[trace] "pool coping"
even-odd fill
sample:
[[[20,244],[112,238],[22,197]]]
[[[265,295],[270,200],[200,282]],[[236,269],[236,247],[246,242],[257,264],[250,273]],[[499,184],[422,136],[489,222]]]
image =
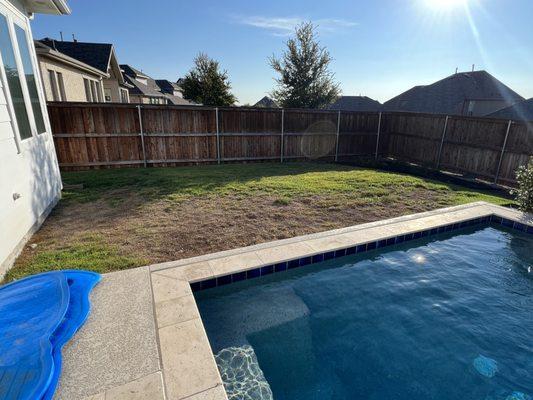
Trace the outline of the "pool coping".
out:
[[[215,400],[227,398],[192,290],[200,290],[244,279],[249,279],[276,272],[276,265],[285,264],[285,268],[300,267],[324,260],[327,253],[331,258],[359,252],[357,247],[373,243],[378,247],[390,245],[408,240],[479,224],[494,222],[533,234],[533,215],[483,202],[478,202],[416,214],[271,242],[176,261],[150,265],[149,267],[153,299],[154,313],[162,372],[163,388],[163,398],[175,400]]]

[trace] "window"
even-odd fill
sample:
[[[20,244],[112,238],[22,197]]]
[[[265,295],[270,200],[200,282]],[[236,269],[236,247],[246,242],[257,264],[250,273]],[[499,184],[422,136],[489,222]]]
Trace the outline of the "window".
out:
[[[98,102],[104,102],[103,89],[101,82],[97,81],[95,81],[95,87],[96,89]]]
[[[61,101],[67,101],[66,93],[65,88],[63,76],[63,74],[59,72],[57,72],[57,81],[59,86],[59,90]]]
[[[23,140],[32,137],[32,133],[29,118],[28,112],[26,108],[19,72],[17,67],[13,45],[10,38],[8,22],[5,16],[0,13],[0,53],[2,58],[5,75],[9,89],[20,137]]]
[[[84,79],[84,83],[86,98],[87,102],[100,102],[102,101],[102,97],[101,86],[100,82],[91,79],[85,78]]]
[[[59,93],[56,72],[52,70],[48,70],[52,95],[52,100],[55,101],[60,101],[61,99]]]
[[[107,88],[104,91],[104,97],[106,102],[111,102],[112,100],[111,93],[111,89]]]
[[[120,89],[121,98],[121,102],[124,103],[129,103],[129,99],[128,92],[126,89]]]
[[[97,102],[98,98],[97,97],[97,92],[95,82],[91,80],[90,82],[91,90],[92,100],[93,102]]]
[[[36,125],[37,131],[39,134],[45,132],[46,130],[42,109],[37,87],[37,83],[30,52],[28,45],[28,39],[25,30],[19,26],[15,24],[15,30],[21,58],[23,70],[25,76],[27,88]]]
[[[86,98],[87,102],[92,102],[93,100],[90,81],[86,78],[84,78],[84,83]]]

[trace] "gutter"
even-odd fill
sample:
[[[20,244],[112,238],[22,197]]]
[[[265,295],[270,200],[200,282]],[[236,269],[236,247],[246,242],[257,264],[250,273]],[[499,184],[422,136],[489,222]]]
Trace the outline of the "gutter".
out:
[[[71,10],[67,4],[65,0],[52,0],[53,3],[60,13],[64,15],[69,15],[71,14]]]

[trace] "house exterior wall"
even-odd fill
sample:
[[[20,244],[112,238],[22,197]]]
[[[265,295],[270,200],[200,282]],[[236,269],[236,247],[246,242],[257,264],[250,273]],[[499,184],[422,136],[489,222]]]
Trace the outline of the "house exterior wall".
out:
[[[21,141],[16,126],[12,104],[9,95],[4,72],[0,76],[0,157],[2,165],[0,169],[0,278],[7,271],[27,240],[38,227],[59,198],[61,189],[61,180],[45,103],[45,99],[40,77],[28,19],[21,2],[17,0],[0,0],[0,13],[11,18],[17,18],[30,37],[28,43],[36,75],[37,87],[42,107],[46,131],[38,135],[35,131],[30,138]],[[30,113],[30,121],[34,114]],[[3,72],[3,65],[0,67]]]
[[[482,100],[467,99],[462,103],[460,114],[467,116],[486,116],[486,115],[506,107],[507,107],[513,104],[509,101],[503,100],[488,100],[480,99]]]
[[[109,78],[111,79],[104,79],[103,82],[104,90],[104,94],[108,89],[111,95],[111,102],[121,102],[120,95],[120,88],[117,79],[113,79]]]
[[[167,103],[166,99],[162,98],[155,98],[156,99],[157,103],[152,102],[149,100],[154,99],[154,98],[146,96],[134,95],[130,93],[130,103],[143,104],[158,104],[163,105],[167,104]]]
[[[66,98],[67,99],[63,101],[83,102],[87,102],[84,83],[84,78],[100,81],[101,77],[96,74],[90,74],[74,67],[63,63],[57,60],[54,60],[44,56],[40,56],[39,61],[40,69],[47,101],[53,101],[52,85],[50,79],[50,70],[61,73],[63,76]]]
[[[104,92],[108,89],[111,95],[111,102],[115,102],[119,103],[122,102],[121,94],[120,91],[121,87],[120,86],[117,78],[112,69],[111,67],[110,70],[110,77],[107,79],[103,79]]]

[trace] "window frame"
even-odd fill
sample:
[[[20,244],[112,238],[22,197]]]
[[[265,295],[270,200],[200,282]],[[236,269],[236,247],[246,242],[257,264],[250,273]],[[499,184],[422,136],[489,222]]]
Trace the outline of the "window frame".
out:
[[[28,116],[30,128],[30,136],[23,139],[17,121],[12,97],[4,67],[4,61],[0,53],[0,78],[2,81],[2,89],[6,98],[6,104],[10,117],[13,134],[18,153],[20,154],[27,143],[32,142],[32,139],[50,131],[49,126],[50,126],[42,84],[42,80],[35,52],[32,52],[33,46],[33,39],[28,20],[22,16],[18,15],[20,11],[12,8],[5,4],[0,4],[0,13],[6,20],[8,31],[9,39],[13,48],[14,56],[26,112]],[[43,117],[44,127],[44,131],[39,134],[28,88],[18,40],[14,26],[18,26],[24,33],[29,52],[31,66],[34,76],[39,103]]]
[[[129,103],[129,91],[127,89],[121,88],[120,87],[121,101],[123,103]]]
[[[57,80],[57,76],[56,71],[49,69],[48,69],[50,84],[51,89],[52,93],[52,101],[61,101],[61,97],[59,93],[59,88]]]
[[[92,96],[91,85],[89,78],[83,77],[85,92],[86,101],[89,103],[93,102]]]
[[[97,83],[93,80],[89,80],[90,88],[91,86],[92,102],[98,103],[98,92],[96,84]]]
[[[2,82],[6,96],[6,101],[10,115],[12,128],[14,132],[15,139],[17,146],[18,153],[22,151],[22,146],[35,136],[34,129],[32,125],[33,111],[28,103],[28,97],[25,79],[22,79],[20,72],[21,71],[18,52],[18,46],[17,42],[13,40],[14,34],[14,29],[13,12],[0,4],[0,13],[6,20],[10,42],[13,48],[13,51],[23,98],[30,127],[30,136],[26,138],[22,138],[15,111],[13,100],[6,73],[2,54],[0,54],[0,66]]]
[[[42,91],[42,81],[37,67],[38,65],[35,55],[35,46],[31,32],[27,29],[29,26],[24,19],[17,18],[13,21],[12,30],[13,35],[16,42],[16,53],[18,57],[17,63],[24,76],[23,80],[25,84],[27,98],[26,101],[30,105],[31,109],[32,120],[30,123],[34,129],[33,136],[38,136],[49,131],[48,127],[49,125],[45,115],[47,115],[47,109],[42,106],[46,104]],[[25,73],[24,66],[16,29],[17,25],[20,28],[26,41],[29,59],[35,82],[35,89],[37,93],[37,98],[41,113],[44,129],[41,133],[39,131],[29,90]]]
[[[66,91],[64,81],[64,76],[62,72],[56,71],[56,78],[59,90],[59,94],[62,102],[64,102],[68,101],[66,94]]]

